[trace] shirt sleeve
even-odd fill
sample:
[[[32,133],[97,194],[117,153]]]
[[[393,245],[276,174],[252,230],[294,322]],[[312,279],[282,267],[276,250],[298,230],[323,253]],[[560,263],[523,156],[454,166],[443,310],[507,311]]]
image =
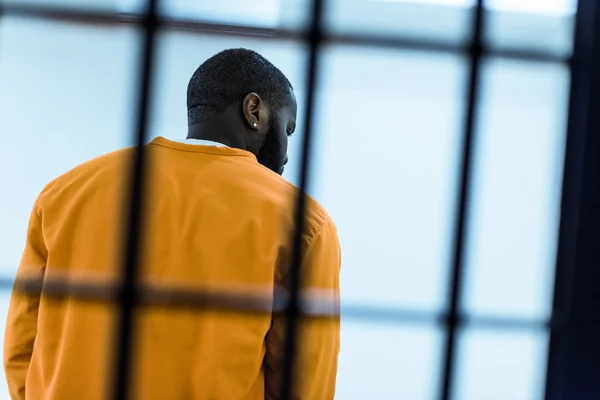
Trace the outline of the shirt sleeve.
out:
[[[37,319],[40,293],[24,293],[13,289],[8,311],[4,343],[4,366],[11,400],[25,400],[25,381],[31,358],[37,330]],[[22,279],[43,278],[47,257],[47,252],[42,233],[41,218],[36,204],[30,216],[25,248],[17,273],[17,280]]]
[[[294,368],[294,380],[292,400],[334,400],[340,342],[339,293],[339,278],[341,263],[341,254],[337,231],[332,221],[328,221],[320,229],[318,233],[308,245],[302,264],[302,282],[303,300],[324,302],[333,306],[334,315],[330,318],[312,319],[302,318],[298,326],[298,342]],[[265,400],[279,400],[281,395],[281,386],[283,373],[282,368],[284,354],[283,347],[285,340],[285,315],[275,315],[267,339],[267,347],[265,359]],[[287,277],[282,281],[282,287],[287,285]]]

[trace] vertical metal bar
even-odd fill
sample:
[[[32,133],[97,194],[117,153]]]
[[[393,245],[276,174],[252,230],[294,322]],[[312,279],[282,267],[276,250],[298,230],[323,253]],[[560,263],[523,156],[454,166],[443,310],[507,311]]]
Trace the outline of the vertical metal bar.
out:
[[[459,305],[463,280],[464,254],[466,240],[467,214],[470,194],[473,145],[475,133],[475,126],[477,119],[480,66],[482,51],[482,41],[484,18],[483,0],[478,0],[473,11],[473,27],[470,51],[470,73],[467,85],[467,98],[465,123],[465,130],[463,138],[462,155],[459,186],[458,209],[456,215],[452,264],[449,286],[449,293],[447,327],[443,365],[443,373],[441,381],[440,399],[449,400],[453,394],[453,388],[456,352],[457,331],[459,320]]]
[[[137,300],[136,281],[139,269],[139,258],[141,225],[143,213],[145,181],[144,176],[146,168],[145,145],[148,134],[149,112],[151,97],[155,47],[155,39],[157,28],[157,12],[158,0],[148,0],[144,21],[144,32],[143,49],[140,70],[139,92],[135,138],[136,147],[133,157],[131,176],[131,185],[127,239],[123,263],[122,282],[119,291],[119,303],[118,338],[115,361],[116,365],[113,385],[112,400],[125,400],[128,396],[128,384],[131,374],[132,344],[133,338],[135,305]]]
[[[293,391],[294,377],[294,362],[299,333],[298,324],[300,318],[299,297],[301,284],[302,238],[305,224],[306,192],[308,187],[309,179],[313,132],[314,109],[316,85],[319,62],[319,48],[323,39],[322,28],[322,19],[324,0],[313,0],[310,29],[308,33],[309,54],[308,59],[307,84],[307,93],[304,120],[305,132],[302,148],[299,190],[296,208],[295,231],[293,236],[292,261],[290,268],[290,289],[289,303],[286,310],[287,323],[286,328],[286,338],[284,350],[284,355],[282,391],[282,400],[291,400]]]
[[[579,0],[576,16],[576,25],[574,39],[574,52],[571,65],[571,85],[560,220],[553,305],[553,317],[558,323],[550,333],[545,399],[550,400],[584,400],[600,398],[600,306],[598,287],[600,280],[600,210],[598,206],[600,198],[600,74],[600,5],[598,0]]]

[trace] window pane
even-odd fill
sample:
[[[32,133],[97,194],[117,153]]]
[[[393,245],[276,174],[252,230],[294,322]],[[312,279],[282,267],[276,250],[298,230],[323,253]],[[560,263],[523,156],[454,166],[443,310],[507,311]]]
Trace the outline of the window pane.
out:
[[[341,347],[336,395],[336,400],[373,399],[384,400],[400,399],[421,400],[434,400],[438,389],[440,351],[443,338],[442,331],[434,327],[412,327],[342,321]]]
[[[326,21],[329,28],[336,32],[365,33],[396,36],[400,35],[415,39],[430,39],[452,43],[460,43],[466,40],[470,32],[469,28],[470,16],[465,7],[458,7],[454,4],[443,4],[443,2],[390,0],[329,0],[327,10]]]
[[[265,27],[278,27],[280,20],[280,0],[263,0],[257,1],[235,0],[205,1],[191,0],[166,0],[162,6],[162,13],[169,16],[223,23]]]
[[[467,268],[464,305],[468,312],[474,313],[543,318],[550,314],[561,188],[562,168],[565,137],[569,75],[567,68],[559,65],[532,64],[489,59],[482,72],[481,118],[478,125],[470,215],[469,235],[466,258]]]
[[[548,336],[546,332],[536,331],[519,333],[515,332],[498,332],[467,329],[460,334],[458,346],[458,357],[454,398],[462,400],[541,400],[543,396],[543,390]]]
[[[574,13],[576,6],[576,0],[538,0],[534,1],[504,0],[487,0],[491,9],[488,15],[485,39],[490,45],[496,48],[504,48],[509,47],[513,48],[530,49],[549,52],[559,56],[569,56],[572,52],[572,48],[574,28]]]
[[[453,219],[461,119],[465,66],[464,60],[457,56],[434,55],[417,52],[393,52],[362,48],[329,47],[325,50],[320,80],[317,125],[315,195],[327,208],[338,226],[344,260],[341,275],[344,299],[350,302],[365,302],[390,306],[417,307],[431,311],[441,309],[445,302],[450,239]]]
[[[81,162],[128,144],[133,133],[132,116],[133,96],[137,73],[137,33],[129,28],[104,28],[60,24],[5,17],[0,25],[0,134],[4,142],[0,149],[0,180],[11,191],[0,198],[0,274],[12,277],[20,260],[30,213],[36,197],[48,182]]]

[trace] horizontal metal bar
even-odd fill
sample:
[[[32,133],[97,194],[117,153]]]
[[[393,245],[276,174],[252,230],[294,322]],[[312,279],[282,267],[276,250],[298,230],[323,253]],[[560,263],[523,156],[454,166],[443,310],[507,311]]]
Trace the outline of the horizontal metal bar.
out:
[[[3,16],[40,19],[46,19],[61,22],[91,25],[110,26],[125,24],[143,25],[144,21],[143,15],[132,13],[116,13],[104,11],[79,9],[49,5],[38,5],[11,3],[3,5]],[[435,40],[405,36],[394,36],[373,34],[345,33],[326,31],[322,38],[323,43],[329,45],[339,45],[376,47],[440,53],[459,54],[468,54],[473,51],[467,43],[453,43],[442,40]],[[158,19],[158,26],[164,29],[188,31],[212,35],[258,38],[273,40],[285,40],[308,41],[308,32],[303,30],[263,28],[259,27],[227,24],[193,19],[173,18],[164,16]],[[563,56],[537,49],[515,48],[504,47],[498,48],[487,46],[482,51],[484,56],[489,57],[527,61],[532,62],[561,63],[566,64],[570,63],[570,56]]]
[[[188,290],[152,285],[139,285],[140,298],[138,303],[139,307],[162,307],[176,310],[216,311],[225,313],[266,314],[284,314],[287,303],[286,293],[281,293],[273,299],[269,297],[228,291]],[[371,305],[361,305],[343,302],[338,313],[339,305],[324,301],[302,301],[302,315],[307,318],[316,319],[327,319],[340,316],[344,320],[356,320],[387,324],[424,325],[443,327],[448,325],[448,314],[394,307],[382,307]],[[59,279],[20,279],[16,281],[6,278],[0,278],[0,291],[8,291],[12,289],[25,294],[39,294],[42,287],[44,296],[57,299],[74,299],[85,302],[102,303],[114,303],[118,301],[117,285],[105,283],[76,283]],[[489,330],[527,331],[552,329],[560,322],[555,320],[516,318],[488,316],[471,316],[462,314],[457,317],[457,324],[462,327]]]

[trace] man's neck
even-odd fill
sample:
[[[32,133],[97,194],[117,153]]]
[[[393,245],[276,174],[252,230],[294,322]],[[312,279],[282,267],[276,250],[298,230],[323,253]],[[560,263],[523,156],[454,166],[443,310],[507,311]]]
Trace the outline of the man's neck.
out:
[[[232,148],[236,148],[246,150],[246,145],[233,134],[230,133],[230,130],[225,127],[220,127],[213,124],[197,124],[189,126],[188,131],[187,139],[194,139],[203,140],[220,143]]]

